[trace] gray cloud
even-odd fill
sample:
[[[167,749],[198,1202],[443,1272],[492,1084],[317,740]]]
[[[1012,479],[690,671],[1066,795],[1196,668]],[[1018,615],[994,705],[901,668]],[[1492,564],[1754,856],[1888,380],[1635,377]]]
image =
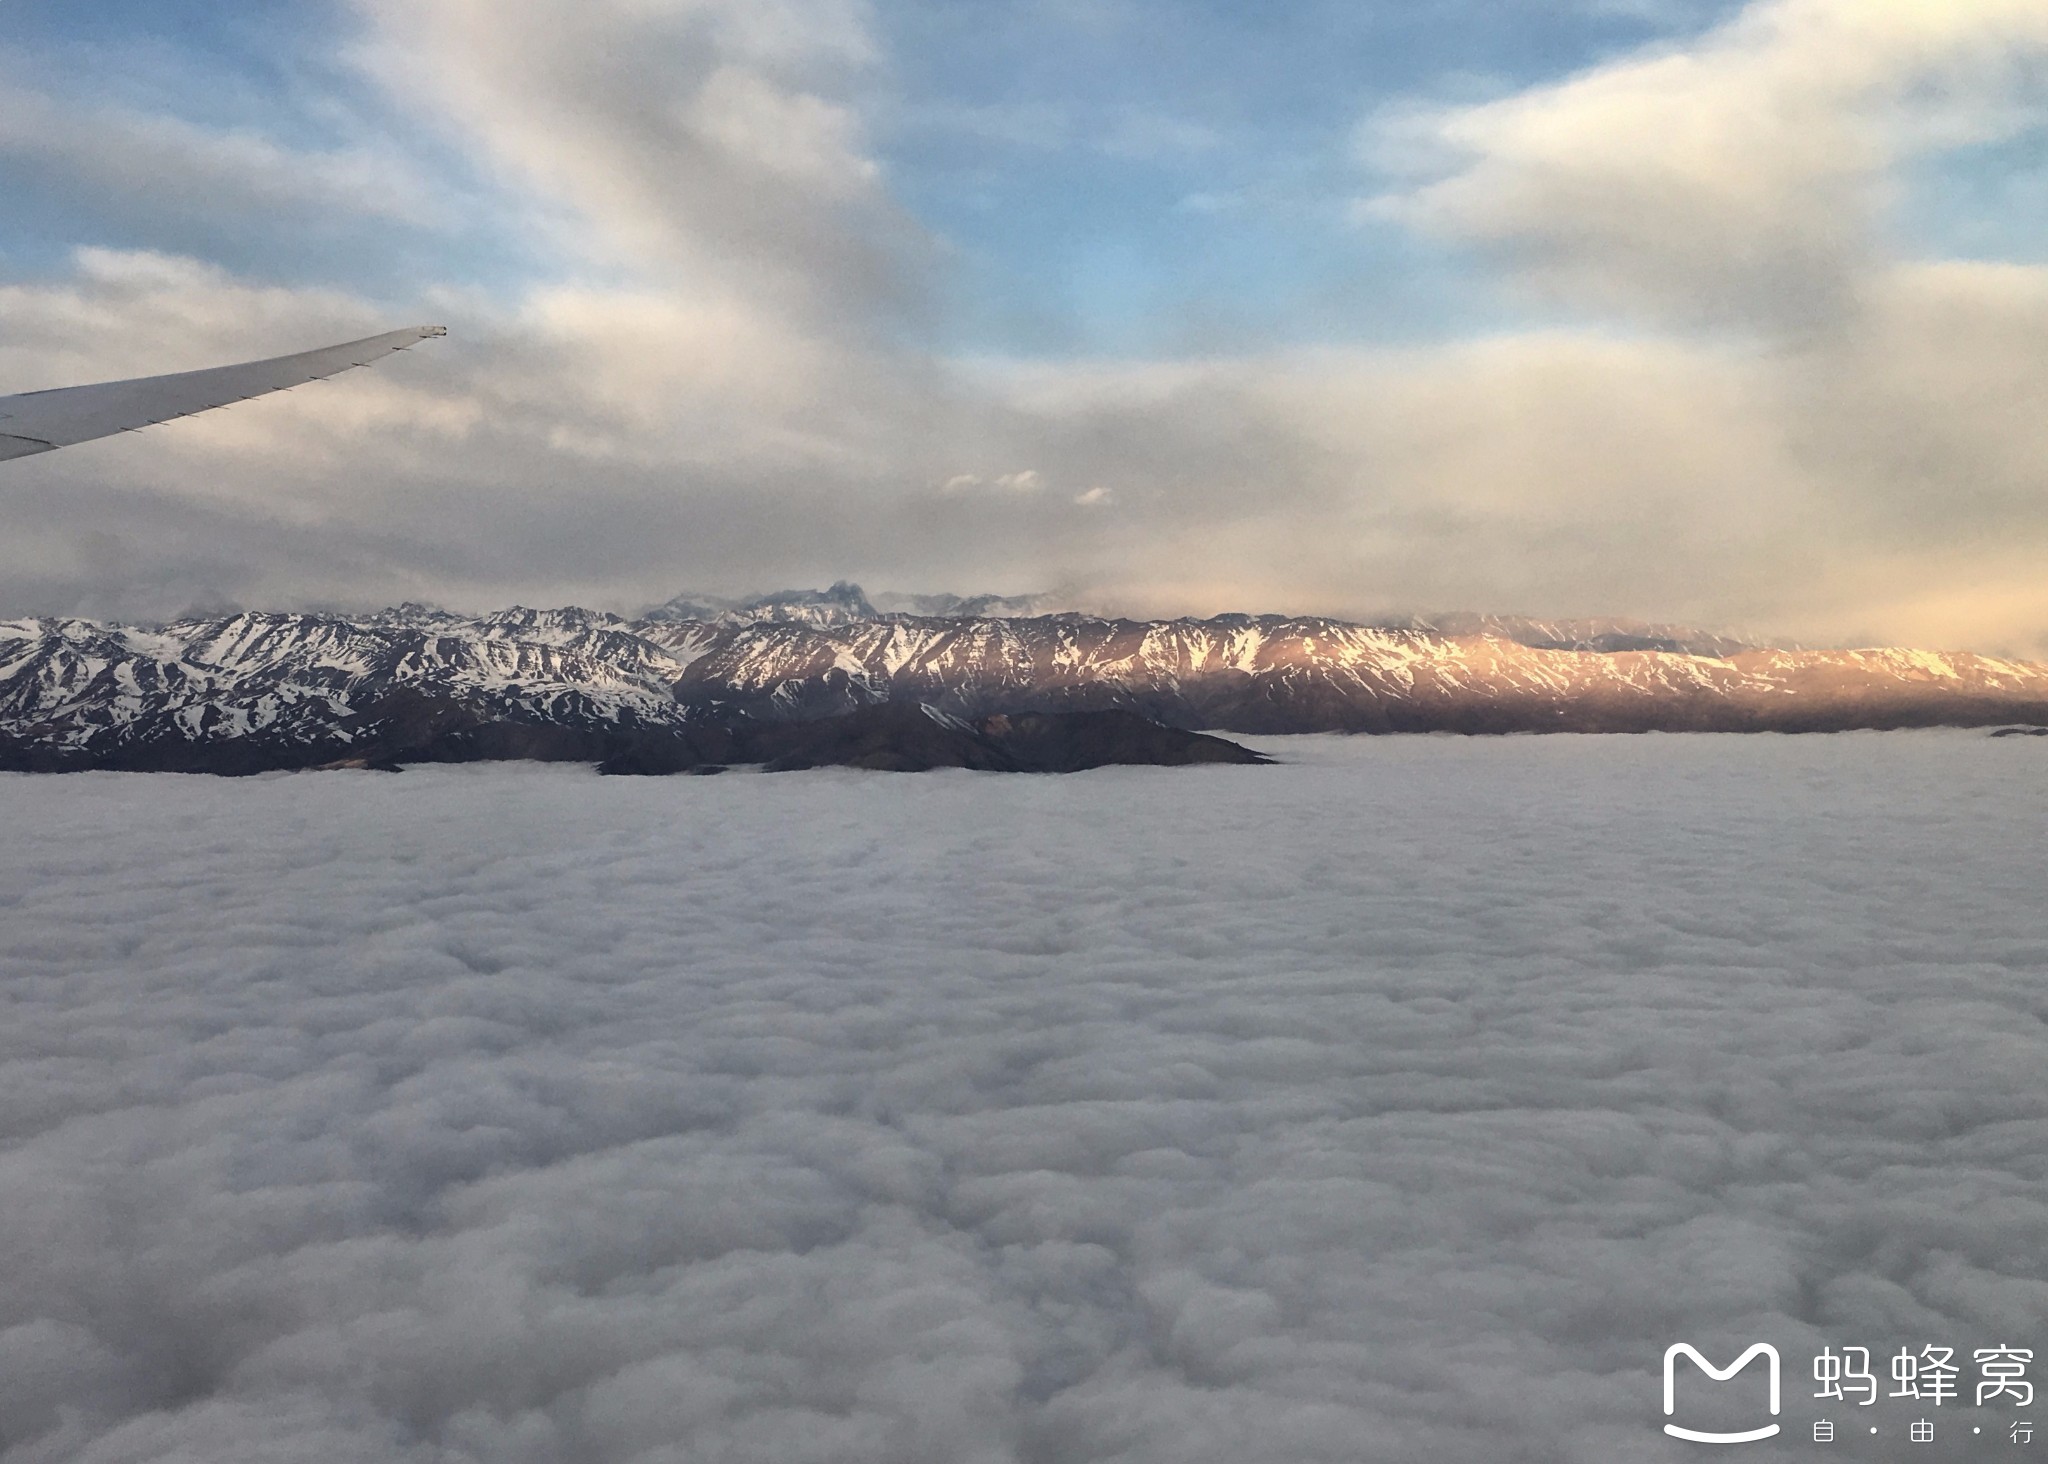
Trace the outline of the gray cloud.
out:
[[[848,3],[606,5],[578,12],[434,3],[365,7],[361,63],[477,159],[502,171],[560,257],[561,273],[510,299],[432,283],[400,308],[337,290],[279,289],[164,254],[82,250],[68,276],[0,288],[0,391],[206,365],[440,316],[456,335],[393,370],[10,466],[0,492],[32,511],[0,549],[0,611],[167,616],[198,602],[365,605],[406,595],[484,608],[518,599],[637,607],[687,587],[735,593],[850,576],[876,586],[1022,592],[1057,584],[1130,611],[1482,609],[1688,621],[1819,643],[1902,642],[2048,655],[2042,499],[2048,274],[2036,265],[1894,260],[1867,212],[1835,207],[1837,190],[1881,196],[1904,161],[1942,140],[1994,135],[2027,112],[2015,62],[2040,49],[2039,8],[2012,0],[1878,13],[1825,0],[1761,2],[1694,40],[1511,98],[1403,124],[1434,151],[1395,211],[1463,238],[1544,250],[1592,283],[1574,299],[1646,312],[1628,331],[1581,323],[1422,346],[1140,362],[950,361],[905,342],[929,242],[902,221],[864,123],[886,68],[867,9]],[[1818,313],[1769,304],[1809,265]],[[1656,147],[1667,111],[1694,103],[1685,147]],[[947,491],[1031,471],[1037,491]]]
[[[509,313],[451,298],[457,336],[395,366],[137,436],[12,465],[4,488],[30,527],[0,548],[0,596],[9,612],[169,615],[196,601],[365,606],[412,595],[474,606],[548,599],[635,609],[688,585],[733,591],[849,576],[874,584],[1020,591],[1060,583],[1132,611],[1275,609],[1351,612],[1497,606],[1541,613],[1658,616],[1827,642],[1914,642],[2039,656],[2048,646],[2048,597],[2034,568],[2045,525],[2031,467],[2048,451],[2048,429],[2030,405],[2048,391],[2048,285],[2027,266],[1903,267],[1869,278],[1852,327],[1771,353],[1560,332],[1397,352],[1336,352],[1185,364],[957,368],[812,334],[785,320],[654,292],[558,288]],[[360,300],[254,287],[178,260],[96,253],[69,285],[0,291],[0,385],[24,387],[214,362],[365,333],[387,322]]]
[[[161,1459],[1199,1461],[1659,1459],[1657,1358],[1676,1339],[1718,1354],[1754,1335],[1786,1350],[1788,1427],[1813,1416],[1797,1371],[1819,1343],[2037,1345],[2048,1317],[2042,938],[2033,854],[2044,813],[2031,745],[1949,733],[1811,739],[1291,740],[1281,768],[1019,779],[818,774],[619,784],[561,768],[489,767],[223,782],[148,777],[2,778],[0,973],[13,996],[0,1062],[0,1400],[7,1461]]]
[[[370,69],[422,111],[445,120],[510,175],[574,211],[586,228],[585,247],[701,292],[708,286],[797,302],[819,328],[878,305],[909,303],[905,267],[928,262],[924,234],[894,205],[867,145],[859,95],[863,78],[879,61],[863,0],[597,0],[542,0],[509,14],[503,6],[471,0],[357,0],[373,28],[361,54]]]

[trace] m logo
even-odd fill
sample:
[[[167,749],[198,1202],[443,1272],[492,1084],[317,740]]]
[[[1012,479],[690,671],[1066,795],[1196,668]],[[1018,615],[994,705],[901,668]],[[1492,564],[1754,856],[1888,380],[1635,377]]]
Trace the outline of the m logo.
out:
[[[1664,1355],[1663,1370],[1664,1413],[1668,1416],[1675,1412],[1675,1362],[1680,1355],[1687,1356],[1713,1381],[1727,1381],[1743,1370],[1752,1360],[1763,1354],[1769,1361],[1769,1412],[1774,1417],[1780,1413],[1780,1359],[1775,1347],[1766,1343],[1753,1344],[1725,1369],[1717,1368],[1692,1346],[1681,1343],[1670,1347]],[[1695,1431],[1668,1422],[1663,1429],[1668,1435],[1695,1442],[1726,1444],[1756,1441],[1777,1435],[1781,1430],[1776,1422],[1749,1431],[1721,1433]]]

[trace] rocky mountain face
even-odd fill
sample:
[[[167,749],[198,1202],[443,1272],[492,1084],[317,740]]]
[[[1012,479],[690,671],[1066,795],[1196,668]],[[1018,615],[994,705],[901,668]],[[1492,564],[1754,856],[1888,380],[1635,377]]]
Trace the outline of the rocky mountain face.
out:
[[[895,615],[830,627],[653,625],[642,631],[685,663],[674,687],[679,701],[770,720],[821,716],[886,701],[915,700],[967,717],[1024,709],[1127,708],[1172,725],[1246,732],[1809,730],[2026,721],[2048,714],[2048,667],[1965,654],[1890,649],[1820,652],[1749,647],[1688,632],[1645,633],[1609,627],[1525,622],[1459,634],[1436,628],[1374,627],[1315,617],[1239,616],[1148,622],[1062,615],[949,621]]]
[[[624,756],[718,765],[735,759],[733,730],[844,717],[889,704],[922,705],[971,727],[1024,714],[1124,711],[1170,728],[1249,732],[1779,730],[2048,722],[2048,667],[1967,654],[1907,650],[1803,651],[1765,648],[1669,628],[1477,618],[1377,627],[1324,618],[1238,615],[1151,622],[1092,616],[880,613],[855,585],[721,606],[673,603],[636,621],[580,609],[513,609],[475,618],[412,604],[362,617],[248,613],[143,628],[62,618],[0,622],[0,768],[116,767],[246,771],[337,762],[522,757],[607,761]]]

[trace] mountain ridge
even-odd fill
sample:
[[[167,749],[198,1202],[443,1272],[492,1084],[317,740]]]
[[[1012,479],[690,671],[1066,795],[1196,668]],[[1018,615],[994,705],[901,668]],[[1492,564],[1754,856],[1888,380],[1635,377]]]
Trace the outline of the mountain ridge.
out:
[[[511,608],[471,617],[413,603],[358,617],[251,611],[139,627],[60,617],[0,622],[0,768],[187,765],[214,762],[312,766],[366,746],[395,757],[409,745],[473,745],[476,756],[602,757],[634,737],[842,717],[891,703],[916,703],[967,721],[1023,714],[1125,711],[1171,728],[1233,732],[1818,731],[1868,727],[2048,723],[2048,666],[1966,653],[1887,648],[1804,652],[1625,622],[1473,617],[1400,627],[1313,616],[1237,615],[1145,621],[1087,614],[922,616],[878,610],[845,581],[827,591],[763,598],[757,617],[700,605],[705,615],[631,618],[580,608]]]
[[[728,625],[787,623],[833,626],[893,618],[962,620],[1037,618],[1063,614],[1099,619],[1129,618],[1085,607],[1071,597],[1053,593],[977,594],[886,592],[869,595],[859,584],[841,579],[822,590],[798,588],[729,598],[687,591],[642,612],[636,619],[653,622],[701,622]],[[1487,634],[1540,649],[1670,650],[1715,656],[1748,649],[1799,649],[1787,644],[1666,623],[1641,622],[1620,617],[1551,617],[1459,611],[1374,618],[1323,617],[1372,628],[1431,632],[1452,637]],[[451,613],[429,606],[409,605],[398,608],[445,618]],[[1155,619],[1200,620],[1203,616],[1155,617]]]

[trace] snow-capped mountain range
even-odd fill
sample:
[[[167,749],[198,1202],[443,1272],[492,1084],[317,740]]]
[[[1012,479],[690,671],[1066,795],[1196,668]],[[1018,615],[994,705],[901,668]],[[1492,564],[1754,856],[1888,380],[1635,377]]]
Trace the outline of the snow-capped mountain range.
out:
[[[1318,617],[1237,615],[1145,622],[1072,612],[1048,615],[990,614],[991,598],[930,597],[918,611],[881,611],[852,584],[741,601],[681,597],[636,620],[582,609],[511,609],[474,618],[413,604],[358,617],[250,612],[142,628],[58,617],[0,622],[0,768],[202,767],[241,771],[352,758],[601,757],[620,740],[747,723],[823,718],[889,702],[919,703],[961,717],[1117,707],[1175,726],[1246,732],[1773,730],[2048,722],[2048,666],[1968,654],[1896,649],[1809,651],[1759,646],[1671,627],[1469,616],[1375,626]]]

